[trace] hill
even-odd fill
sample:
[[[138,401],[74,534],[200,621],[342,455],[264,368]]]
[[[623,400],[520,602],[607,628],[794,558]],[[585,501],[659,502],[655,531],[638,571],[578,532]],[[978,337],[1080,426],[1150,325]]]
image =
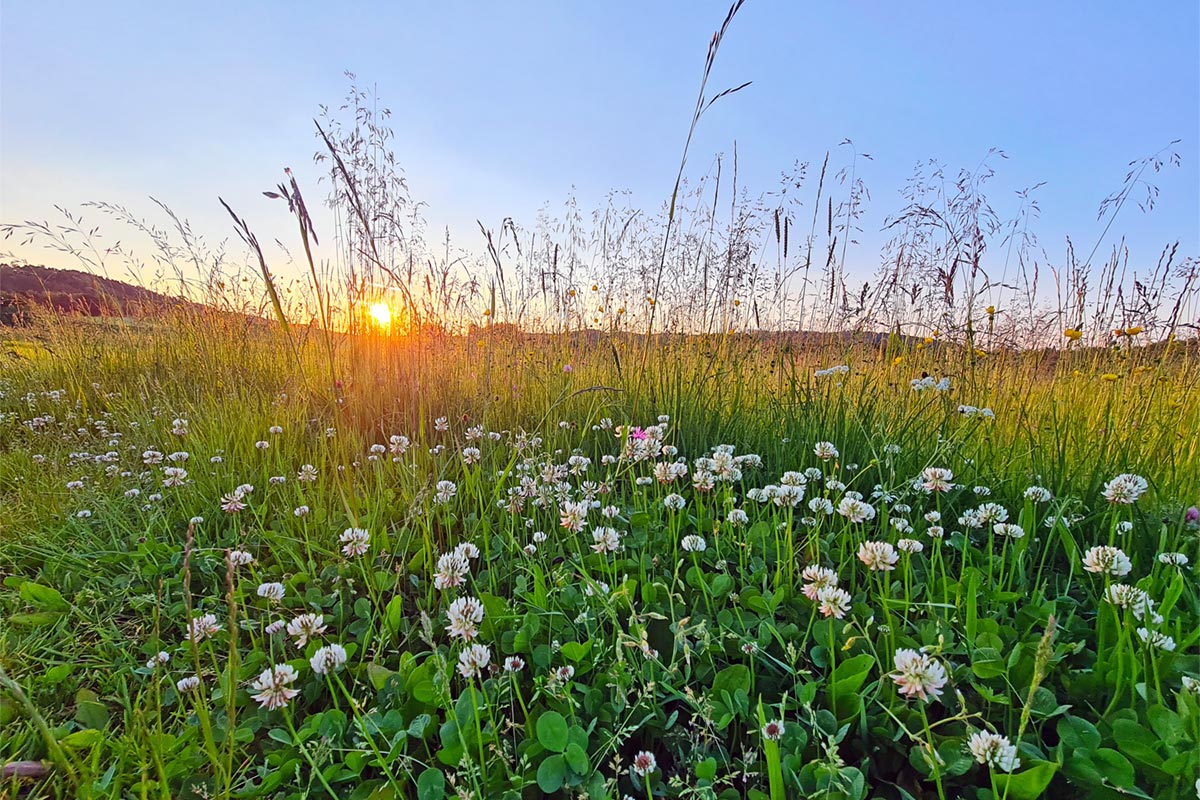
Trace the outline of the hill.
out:
[[[127,316],[144,310],[181,305],[184,301],[124,282],[75,270],[50,268],[44,266],[0,264],[0,324],[14,324],[24,312],[33,307],[52,308],[59,311],[96,316]]]

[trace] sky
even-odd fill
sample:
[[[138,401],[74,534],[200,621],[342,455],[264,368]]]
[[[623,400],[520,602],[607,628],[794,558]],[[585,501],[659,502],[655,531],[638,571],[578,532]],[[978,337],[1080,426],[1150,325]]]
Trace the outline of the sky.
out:
[[[55,207],[103,199],[163,223],[150,197],[163,201],[210,239],[234,238],[217,196],[225,198],[265,240],[295,241],[294,228],[281,204],[262,197],[291,166],[310,199],[321,194],[313,121],[321,104],[338,105],[348,90],[347,69],[392,109],[395,151],[434,234],[445,228],[462,248],[483,248],[476,220],[496,229],[506,215],[531,226],[543,205],[555,211],[572,191],[584,210],[600,205],[609,189],[629,189],[640,206],[655,208],[671,193],[710,35],[724,18],[728,0],[665,2],[358,3],[258,2],[152,3],[3,0],[0,4],[0,222],[55,219]],[[1176,140],[1183,165],[1152,176],[1161,193],[1151,214],[1128,208],[1113,229],[1128,236],[1135,262],[1153,261],[1164,244],[1179,239],[1183,255],[1200,255],[1200,5],[1193,0],[1158,2],[808,3],[749,0],[734,22],[718,56],[712,91],[752,80],[752,86],[712,107],[693,142],[687,174],[699,177],[736,144],[743,185],[770,191],[793,161],[819,162],[829,150],[834,169],[848,163],[847,138],[874,159],[858,165],[872,198],[858,250],[850,260],[867,273],[877,265],[884,216],[903,205],[898,193],[917,163],[936,157],[953,171],[976,166],[992,147],[1004,150],[990,194],[1001,216],[1016,209],[1015,191],[1040,182],[1040,244],[1060,264],[1067,235],[1086,251],[1101,234],[1097,205],[1121,185],[1129,163]],[[0,248],[33,262],[66,267],[63,255],[7,241]],[[106,223],[95,211],[83,211],[85,224]]]

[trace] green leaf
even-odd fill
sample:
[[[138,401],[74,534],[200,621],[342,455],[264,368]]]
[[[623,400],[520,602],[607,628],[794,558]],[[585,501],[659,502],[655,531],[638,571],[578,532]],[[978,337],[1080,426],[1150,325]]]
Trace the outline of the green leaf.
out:
[[[590,640],[585,643],[573,642],[564,643],[561,647],[561,654],[568,660],[577,663],[587,656],[593,646]]]
[[[64,612],[69,610],[70,606],[60,593],[56,589],[32,582],[25,582],[20,586],[19,593],[20,597],[29,603],[44,611],[51,611]]]
[[[37,613],[14,614],[6,618],[10,624],[20,627],[40,627],[46,625],[52,624],[63,617],[63,612],[35,612]]]
[[[1072,750],[1080,750],[1091,751],[1100,746],[1101,736],[1097,729],[1088,721],[1078,717],[1067,716],[1057,722],[1057,732],[1061,743]]]
[[[564,758],[567,765],[572,771],[582,776],[587,774],[590,770],[590,762],[585,750],[576,743],[572,743],[568,745],[564,754]]]
[[[831,677],[831,682],[838,696],[856,693],[866,680],[875,662],[874,656],[866,654],[859,654],[837,665]]]
[[[1091,753],[1091,758],[1111,785],[1124,788],[1133,787],[1136,774],[1133,766],[1126,758],[1115,750],[1108,748],[1100,748]]]
[[[746,693],[750,691],[751,679],[749,668],[744,665],[736,664],[725,668],[718,672],[714,680],[711,693],[715,696],[720,696],[723,691],[728,691],[732,695],[739,689]]]
[[[717,762],[715,758],[710,757],[696,764],[695,769],[696,777],[701,780],[715,781],[717,772]]]
[[[402,595],[397,594],[387,605],[384,616],[384,624],[387,630],[394,635],[399,633],[403,619],[403,599]]]
[[[551,755],[542,762],[537,772],[537,781],[540,788],[544,793],[550,794],[561,788],[565,778],[567,765],[562,755]]]
[[[987,647],[976,649],[972,657],[972,670],[977,677],[984,680],[997,677],[1004,674],[1006,670],[1003,657],[998,649]]]
[[[564,717],[556,711],[547,711],[537,718],[536,729],[537,739],[546,749],[558,753],[562,753],[568,745],[568,726]]]
[[[59,740],[59,744],[72,748],[80,749],[91,747],[99,743],[103,738],[103,731],[94,729],[87,729],[73,732]]]
[[[436,768],[431,767],[424,770],[417,779],[417,794],[418,800],[441,800],[445,797],[446,780],[442,771]]]
[[[1011,775],[996,773],[996,782],[1002,797],[1007,791],[1007,797],[1011,800],[1036,800],[1042,796],[1058,769],[1058,763],[1043,761],[1034,761],[1030,767],[1018,773]]]

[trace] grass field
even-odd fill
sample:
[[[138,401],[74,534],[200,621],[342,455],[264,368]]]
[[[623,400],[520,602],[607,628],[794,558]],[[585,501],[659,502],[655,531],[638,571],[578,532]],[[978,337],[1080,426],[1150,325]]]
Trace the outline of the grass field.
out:
[[[1193,567],[1200,558],[1200,363],[1194,342],[1118,337],[1113,347],[978,351],[934,338],[788,340],[767,336],[499,335],[482,328],[467,336],[293,336],[228,315],[199,311],[132,324],[47,316],[5,335],[0,427],[0,764],[9,763],[0,797],[564,797],[1093,798],[1194,796],[1200,765],[1200,597]]]

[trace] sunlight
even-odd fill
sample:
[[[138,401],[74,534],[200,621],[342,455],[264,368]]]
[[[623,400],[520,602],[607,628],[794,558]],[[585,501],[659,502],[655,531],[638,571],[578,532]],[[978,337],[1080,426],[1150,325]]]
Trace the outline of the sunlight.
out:
[[[385,329],[390,326],[392,317],[392,312],[389,306],[383,302],[370,304],[369,313],[374,322],[380,327]]]

